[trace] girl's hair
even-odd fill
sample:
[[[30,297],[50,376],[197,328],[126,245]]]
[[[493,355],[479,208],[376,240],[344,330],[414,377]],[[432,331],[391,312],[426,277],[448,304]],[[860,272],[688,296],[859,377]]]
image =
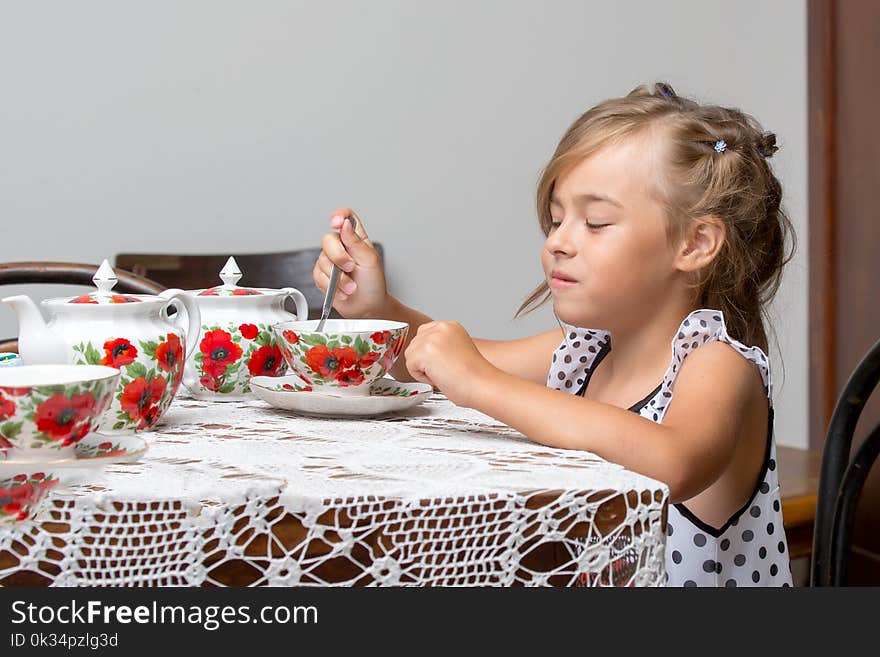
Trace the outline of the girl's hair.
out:
[[[537,193],[537,209],[542,230],[546,236],[551,228],[550,199],[557,179],[588,156],[606,145],[653,131],[666,137],[661,152],[666,163],[656,188],[669,216],[668,236],[673,242],[682,238],[690,220],[712,214],[724,221],[727,235],[718,256],[694,278],[694,301],[697,306],[723,311],[730,334],[739,341],[768,350],[763,318],[765,308],[778,289],[783,266],[789,261],[794,249],[794,232],[790,221],[780,206],[782,189],[767,160],[777,150],[775,134],[764,132],[755,119],[737,109],[701,104],[677,95],[667,83],[656,83],[652,87],[640,86],[624,97],[604,101],[585,112],[566,132],[541,177]],[[517,311],[516,316],[532,311],[550,299],[546,281],[536,288]]]

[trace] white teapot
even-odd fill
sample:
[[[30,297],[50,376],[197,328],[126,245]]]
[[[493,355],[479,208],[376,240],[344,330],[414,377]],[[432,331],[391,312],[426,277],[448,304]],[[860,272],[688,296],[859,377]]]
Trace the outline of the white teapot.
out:
[[[305,296],[295,288],[272,289],[239,287],[237,283],[243,275],[234,259],[230,257],[219,274],[223,284],[212,288],[190,291],[200,309],[202,329],[196,344],[194,358],[187,362],[184,375],[184,385],[197,398],[220,400],[250,399],[250,376],[281,376],[288,370],[276,337],[271,329],[272,325],[287,321],[308,319],[308,306]],[[296,315],[285,310],[284,303],[289,296],[295,300]]]
[[[153,427],[171,404],[182,378],[185,360],[192,355],[194,338],[198,335],[200,320],[199,309],[193,298],[181,290],[169,289],[157,295],[124,295],[111,292],[118,279],[105,259],[93,278],[98,289],[94,292],[76,297],[48,299],[41,303],[50,316],[47,322],[34,301],[23,295],[1,299],[16,312],[19,324],[19,352],[24,364],[81,364],[104,365],[120,369],[121,375],[113,400],[96,430],[104,434],[130,433]],[[171,307],[178,311],[173,318],[168,314]]]

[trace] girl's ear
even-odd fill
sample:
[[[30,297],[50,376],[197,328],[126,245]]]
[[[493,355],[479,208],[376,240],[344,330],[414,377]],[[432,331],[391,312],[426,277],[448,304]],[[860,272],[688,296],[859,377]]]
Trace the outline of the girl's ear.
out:
[[[698,271],[711,263],[719,253],[724,243],[726,236],[726,227],[722,219],[714,215],[706,215],[693,220],[690,224],[680,245],[676,260],[676,266],[680,271],[689,272]]]

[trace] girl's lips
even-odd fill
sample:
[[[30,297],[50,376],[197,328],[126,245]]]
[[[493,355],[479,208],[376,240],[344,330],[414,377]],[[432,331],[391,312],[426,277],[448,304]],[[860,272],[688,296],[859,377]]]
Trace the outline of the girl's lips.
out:
[[[550,287],[557,289],[564,289],[572,286],[576,284],[576,281],[557,276],[551,276]]]

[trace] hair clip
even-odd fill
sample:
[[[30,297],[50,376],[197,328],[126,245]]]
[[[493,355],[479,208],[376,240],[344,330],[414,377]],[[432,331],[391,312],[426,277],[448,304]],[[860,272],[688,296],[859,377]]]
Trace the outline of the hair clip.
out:
[[[718,153],[724,152],[727,148],[727,142],[722,139],[716,141],[714,145],[714,150]]]

